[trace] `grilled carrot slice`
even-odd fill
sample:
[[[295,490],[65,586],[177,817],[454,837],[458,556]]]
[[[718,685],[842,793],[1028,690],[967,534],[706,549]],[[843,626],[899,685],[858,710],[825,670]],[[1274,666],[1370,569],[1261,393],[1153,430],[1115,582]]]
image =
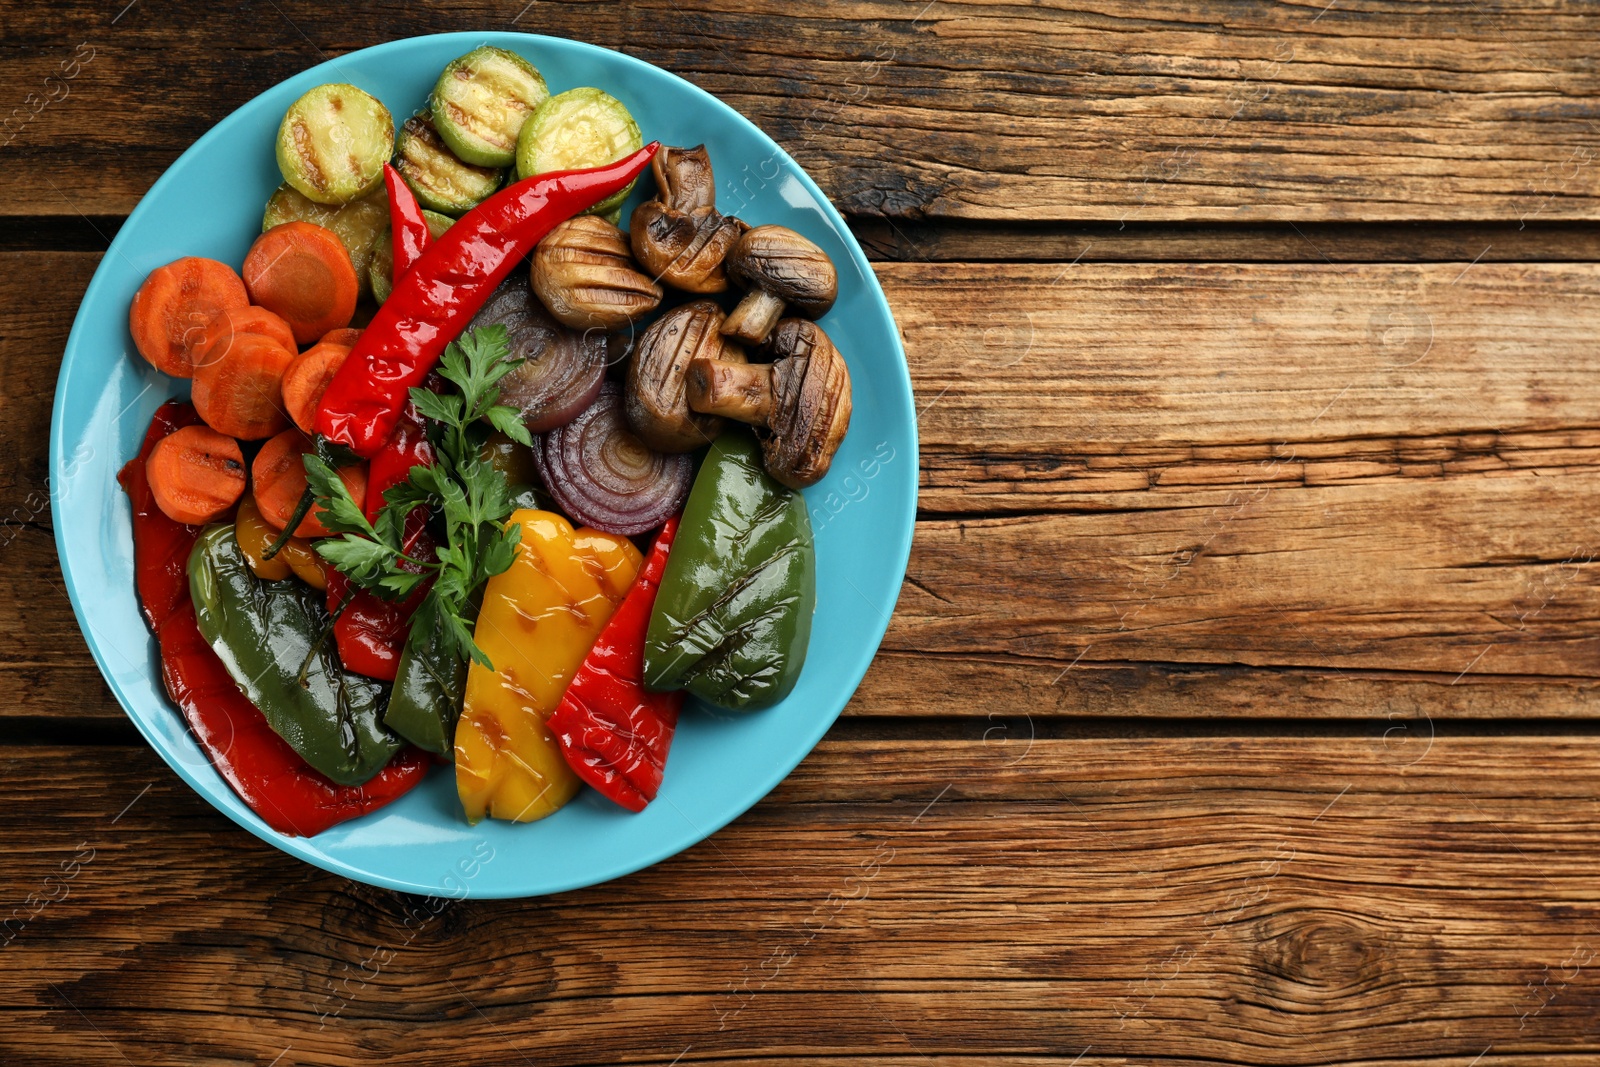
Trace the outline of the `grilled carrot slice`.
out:
[[[192,401],[204,421],[218,432],[244,440],[255,440],[269,437],[288,426],[289,420],[283,408],[281,386],[283,376],[295,358],[293,351],[266,337],[256,334],[238,334],[214,359],[209,349],[193,377]]]
[[[137,291],[130,306],[129,325],[136,349],[155,368],[176,377],[191,378],[195,357],[209,341],[206,328],[217,315],[228,310],[246,307],[250,303],[245,285],[230,266],[202,257],[183,257],[152,271]]]
[[[320,340],[324,342],[330,342],[352,348],[362,332],[359,328],[349,327],[344,327],[327,332]]]
[[[283,319],[264,308],[249,305],[242,308],[231,308],[217,315],[205,326],[203,336],[195,351],[194,364],[196,368],[225,354],[231,347],[237,337],[248,334],[260,335],[276,342],[292,352],[298,350],[292,331]]]
[[[315,451],[311,440],[297,429],[289,429],[268,440],[258,453],[251,468],[255,504],[262,517],[279,530],[289,521],[307,486],[302,455]],[[339,474],[355,500],[364,501],[367,481],[365,463],[340,468]],[[302,538],[327,536],[329,532],[317,519],[321,509],[317,506],[295,528],[294,535]]]
[[[242,496],[246,483],[244,459],[237,441],[206,426],[192,425],[180,429],[158,442],[146,462],[146,474],[155,503],[167,517],[179,523],[197,525],[212,521],[228,513]]]
[[[244,262],[244,283],[253,302],[277,314],[289,324],[298,344],[311,344],[329,331],[348,326],[353,315],[358,293],[358,281],[349,254],[335,233],[312,223],[297,221],[276,226],[262,234],[253,244]]]
[[[349,346],[324,340],[298,356],[285,373],[282,384],[284,407],[294,424],[308,434],[312,432],[318,405],[324,392],[350,352]]]

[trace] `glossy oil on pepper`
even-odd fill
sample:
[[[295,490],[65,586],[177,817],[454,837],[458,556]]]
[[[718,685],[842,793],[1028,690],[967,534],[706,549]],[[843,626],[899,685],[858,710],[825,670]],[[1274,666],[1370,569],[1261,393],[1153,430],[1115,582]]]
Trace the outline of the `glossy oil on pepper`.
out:
[[[475,823],[485,816],[526,822],[546,817],[571,800],[581,783],[566,763],[547,724],[569,682],[631,584],[641,563],[641,554],[627,538],[588,529],[574,529],[564,517],[547,511],[519,510],[507,520],[522,530],[513,566],[486,583],[474,637],[494,666],[493,671],[475,662],[469,668],[465,697],[454,744],[458,792],[468,820]]]
[[[729,429],[713,443],[694,482],[663,577],[648,630],[644,662],[646,686],[658,690],[686,689],[710,703],[734,709],[764,708],[784,698],[794,687],[807,654],[815,597],[815,559],[809,520],[802,496],[767,476],[755,438],[744,429]]]
[[[199,629],[248,699],[265,714],[273,729],[312,766],[337,783],[355,786],[373,777],[398,751],[402,742],[381,724],[385,687],[343,668],[324,632],[329,621],[319,593],[294,580],[263,582],[250,571],[231,524],[215,524],[203,530],[189,558],[189,583]]]

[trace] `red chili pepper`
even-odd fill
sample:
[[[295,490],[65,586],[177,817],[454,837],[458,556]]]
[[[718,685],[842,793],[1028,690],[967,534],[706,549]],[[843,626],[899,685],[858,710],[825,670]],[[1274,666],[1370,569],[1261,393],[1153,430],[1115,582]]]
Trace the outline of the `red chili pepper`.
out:
[[[432,466],[435,461],[433,448],[427,437],[422,418],[408,400],[392,433],[381,449],[373,456],[369,464],[365,508],[368,521],[375,522],[379,511],[385,503],[383,494],[386,490],[406,481],[413,466]]]
[[[548,725],[572,771],[602,794],[631,811],[640,812],[657,794],[675,727],[685,696],[683,692],[652,692],[643,687],[643,661],[646,632],[679,518],[675,516],[664,524],[634,582],[568,686]]]
[[[135,578],[143,615],[153,631],[158,630],[167,617],[179,606],[189,600],[187,562],[201,528],[179,523],[167,517],[155,504],[146,475],[146,461],[158,442],[178,429],[201,422],[193,405],[170,399],[157,410],[137,456],[126,464],[118,474],[118,480],[129,496],[133,511]]]
[[[366,590],[356,589],[334,624],[333,633],[341,662],[348,669],[375,679],[392,682],[396,678],[400,655],[407,638],[411,616],[427,592],[426,583],[402,603],[387,601]],[[427,513],[419,508],[408,514],[403,546],[408,555],[433,557],[435,542],[425,531]],[[348,577],[328,566],[326,594],[329,613],[337,611],[351,591]]]
[[[391,218],[393,259],[392,276],[397,280],[410,270],[430,242],[431,234],[416,197],[396,168],[386,162],[384,172]]]
[[[387,805],[421,782],[429,767],[429,759],[421,750],[408,746],[370,780],[359,786],[340,786],[313,769],[269,726],[264,715],[243,695],[216,654],[199,633],[192,603],[186,600],[165,620],[159,632],[164,680],[169,693],[214,766],[246,804],[275,830],[284,834],[308,836]]]
[[[364,330],[322,397],[314,427],[318,434],[369,459],[387,442],[409,393],[436,364],[446,346],[458,336],[496,287],[552,228],[627,186],[648,164],[660,144],[655,142],[617,162],[593,169],[537,175],[520,181],[473,208],[426,248],[409,273],[397,275],[393,291]]]

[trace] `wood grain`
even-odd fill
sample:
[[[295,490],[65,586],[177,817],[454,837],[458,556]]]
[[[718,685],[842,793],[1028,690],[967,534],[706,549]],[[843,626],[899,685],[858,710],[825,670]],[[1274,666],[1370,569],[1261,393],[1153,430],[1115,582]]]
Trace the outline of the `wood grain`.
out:
[[[1335,263],[1488,262],[1589,262],[1600,260],[1600,227],[1589,221],[1371,224],[1354,222],[1199,223],[1039,222],[1020,220],[913,220],[858,216],[849,219],[852,231],[873,261],[1037,262],[1068,263],[1123,262]],[[28,224],[0,216],[0,240],[9,225],[18,248],[31,237]],[[70,231],[89,247],[95,231],[81,224]],[[50,232],[59,235],[61,226],[53,223]]]
[[[360,19],[340,7],[299,0],[242,8],[221,22],[198,4],[138,5],[127,11],[74,2],[13,13],[4,50],[12,101],[7,167],[0,171],[0,213],[20,215],[124,215],[165,167],[202,132],[265,88],[324,59],[387,39],[447,30],[527,29],[591,41],[647,59],[708,89],[770,131],[849,214],[881,217],[1148,221],[1225,220],[1593,219],[1600,213],[1600,117],[1586,8],[1577,1],[1483,5],[1467,0],[1417,7],[1402,0],[1297,3],[1014,5],[994,0],[883,0],[774,7],[745,0],[497,4],[365,4]]]
[[[877,268],[904,336],[920,406],[919,435],[932,464],[921,502],[930,510],[959,510],[976,482],[942,476],[943,453],[1029,457],[1037,463],[989,471],[982,493],[1020,489],[1028,506],[1150,505],[1155,494],[1210,488],[1217,500],[1244,486],[1507,471],[1493,451],[1507,432],[1529,433],[1504,443],[1557,465],[1596,441],[1580,432],[1595,425],[1600,391],[1583,358],[1600,305],[1600,272],[1593,263],[1441,264],[880,264]],[[1059,491],[1082,470],[1082,497]],[[973,510],[989,510],[1002,503],[991,496]]]
[[[1593,676],[1600,629],[1593,562],[1600,553],[1588,503],[1600,489],[1594,417],[1600,398],[1585,355],[1600,306],[1600,275],[1592,264],[1467,264],[1409,266],[1177,264],[884,264],[879,268],[905,337],[919,399],[925,515],[887,649],[995,661],[1050,680],[1076,661],[1168,662],[1434,673],[1450,681],[1464,674]]]
[[[8,801],[52,816],[3,829],[5,908],[39,909],[0,951],[0,1054],[35,1064],[187,1063],[394,1064],[499,1063],[758,1063],[874,1055],[892,1062],[1196,1063],[1466,1063],[1492,1045],[1497,1064],[1596,1053],[1600,853],[1592,786],[1597,739],[1439,739],[1426,749],[1395,749],[1380,739],[1223,739],[826,743],[768,799],[729,829],[672,861],[603,887],[525,902],[429,902],[352,884],[286,858],[213,813],[145,749],[25,749],[0,756]]]

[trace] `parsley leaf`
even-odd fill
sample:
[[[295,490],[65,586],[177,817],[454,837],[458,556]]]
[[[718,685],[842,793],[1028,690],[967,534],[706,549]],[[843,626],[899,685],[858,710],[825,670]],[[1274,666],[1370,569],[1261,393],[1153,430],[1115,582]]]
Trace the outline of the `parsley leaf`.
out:
[[[339,537],[318,541],[317,551],[356,585],[391,600],[406,600],[431,579],[427,593],[412,616],[411,627],[423,626],[457,657],[493,667],[473,638],[469,598],[491,577],[511,567],[521,530],[503,526],[513,507],[506,477],[481,455],[491,427],[527,446],[533,440],[514,408],[499,404],[499,382],[522,361],[511,357],[505,327],[492,324],[469,332],[445,349],[438,372],[457,391],[440,393],[414,387],[409,397],[424,421],[437,459],[433,467],[412,466],[406,481],[384,491],[384,505],[371,523],[326,458],[307,454],[304,465],[325,526]],[[423,505],[442,519],[446,538],[432,560],[415,560],[404,553],[404,530],[409,513]]]

